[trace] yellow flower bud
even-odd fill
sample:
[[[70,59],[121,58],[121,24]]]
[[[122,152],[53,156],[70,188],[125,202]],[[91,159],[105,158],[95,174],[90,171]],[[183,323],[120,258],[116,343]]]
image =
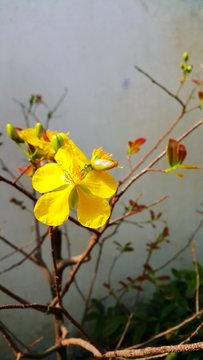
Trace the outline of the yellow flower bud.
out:
[[[188,52],[184,52],[182,55],[182,58],[187,62],[189,60],[189,56]]]
[[[58,135],[54,135],[51,140],[51,143],[56,153],[64,144],[64,141],[61,135],[59,133]]]
[[[39,138],[41,138],[42,135],[44,131],[43,125],[39,122],[38,121],[35,125],[36,136]]]
[[[15,127],[11,124],[7,124],[6,127],[7,132],[10,138],[17,143],[23,142],[25,141],[21,140]]]
[[[184,71],[186,71],[187,65],[183,63],[180,63],[180,68]]]
[[[107,170],[111,169],[118,166],[118,161],[109,159],[94,159],[96,160],[91,160],[91,164],[93,169],[96,170],[100,171]]]
[[[188,65],[186,69],[187,72],[190,73],[192,71],[193,67],[192,65]]]

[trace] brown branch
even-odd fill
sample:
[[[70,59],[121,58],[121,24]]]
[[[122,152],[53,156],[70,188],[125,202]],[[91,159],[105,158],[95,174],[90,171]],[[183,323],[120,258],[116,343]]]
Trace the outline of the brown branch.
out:
[[[0,176],[0,181],[4,182],[10,185],[16,189],[20,192],[22,193],[30,199],[35,202],[37,201],[36,197],[25,189],[14,182],[6,178],[1,175]],[[79,226],[87,230],[89,230],[94,233],[97,234],[99,233],[98,230],[94,229],[92,229],[85,227],[79,223],[76,219],[71,216],[69,216],[69,220],[78,226]]]
[[[51,250],[53,265],[53,275],[55,290],[58,302],[59,307],[61,306],[62,302],[61,298],[60,289],[61,278],[58,273],[57,262],[59,259],[59,257],[57,255],[61,256],[59,255],[61,254],[57,254],[56,241],[57,241],[55,229],[54,230],[53,226],[49,226],[49,231],[51,242]]]
[[[9,348],[11,348],[15,355],[16,354],[19,352],[19,348],[13,340],[12,336],[10,335],[2,322],[0,320],[0,331],[5,339],[7,343]]]
[[[66,294],[74,280],[77,273],[83,263],[89,256],[92,250],[98,241],[101,235],[105,228],[104,226],[99,234],[100,235],[94,234],[92,235],[89,241],[89,243],[86,249],[81,255],[80,261],[75,265],[69,275],[69,277],[64,287],[61,292],[61,296],[63,297]],[[50,305],[52,306],[56,305],[57,301],[57,298],[56,298],[54,299],[53,299]]]
[[[28,303],[28,301],[19,296],[8,289],[2,285],[0,285],[0,291],[1,291],[10,297],[19,302],[22,304],[24,304]]]
[[[34,263],[37,264],[37,260],[28,253],[27,253],[21,248],[20,248],[13,244],[13,243],[2,236],[0,234],[0,239],[9,246],[21,254],[27,259],[28,259]]]
[[[34,310],[48,314],[59,315],[63,314],[75,327],[81,334],[85,338],[89,341],[91,341],[89,337],[81,327],[79,323],[75,320],[65,308],[61,307],[62,308],[52,306],[35,303],[26,302],[23,299],[19,298],[20,304],[12,304],[0,305],[0,310],[4,310],[27,309],[34,309]],[[17,296],[13,296],[14,299],[17,300]]]
[[[169,196],[164,196],[162,197],[156,201],[150,204],[144,206],[142,210],[138,210],[134,211],[130,209],[126,213],[115,219],[109,221],[109,224],[110,226],[116,224],[121,221],[124,220],[129,217],[146,210],[150,209],[150,208],[155,206],[159,204],[163,201],[165,201],[168,197]]]
[[[61,344],[64,346],[71,346],[69,345],[79,346],[83,348],[88,351],[94,355],[94,357],[98,358],[102,358],[103,357],[101,352],[93,345],[87,341],[83,339],[79,338],[68,338],[70,339],[65,339],[61,341]]]
[[[66,267],[72,266],[78,263],[81,259],[81,255],[77,255],[79,256],[72,256],[69,258],[65,259],[61,259],[57,264],[57,268],[59,272],[63,271]],[[90,261],[90,257],[87,257],[87,258],[83,260],[83,262],[87,262]]]
[[[136,357],[140,357],[152,355],[157,355],[161,354],[166,353],[166,354],[176,352],[192,352],[196,351],[203,350],[203,342],[199,342],[197,343],[178,345],[171,345],[156,347],[148,347],[141,349],[132,350],[126,349],[123,350],[109,351],[103,354],[99,357],[106,358],[115,358],[120,357],[127,358]]]
[[[192,235],[189,239],[185,246],[179,250],[179,251],[175,253],[175,255],[173,256],[163,264],[160,266],[154,269],[155,272],[157,272],[161,270],[167,266],[181,255],[189,246],[193,240],[195,236],[199,231],[203,225],[203,218],[200,222]]]
[[[128,318],[123,331],[119,340],[116,346],[116,350],[118,350],[120,347],[122,343],[123,342],[126,335],[130,326],[131,322],[133,318],[134,314],[131,312],[128,316]]]
[[[101,244],[97,244],[99,245],[99,249],[97,257],[95,263],[94,270],[92,273],[91,279],[90,280],[88,289],[86,297],[84,303],[85,301],[85,305],[82,317],[81,324],[83,326],[85,321],[86,315],[88,311],[89,307],[89,305],[93,291],[94,287],[97,277],[99,269],[101,257],[102,255],[104,241],[104,238]]]
[[[21,108],[22,112],[25,122],[25,123],[27,127],[31,126],[29,124],[29,116],[31,115],[36,122],[40,122],[40,120],[37,116],[32,110],[32,106],[30,103],[29,107],[28,107],[18,100],[14,98],[13,101],[17,103]]]
[[[66,347],[72,345],[81,347],[93,354],[96,357],[102,357],[102,353],[93,345],[87,341],[79,338],[71,338],[69,339],[62,339],[59,345],[54,345],[50,347],[42,353],[23,352],[18,350],[18,355],[19,355],[18,359],[42,359],[55,352],[59,351],[62,347]]]
[[[119,182],[119,186],[132,176],[132,175],[148,158],[158,147],[161,143],[171,132],[177,125],[187,112],[191,111],[196,109],[196,107],[191,109],[187,111],[187,107],[190,101],[191,100],[195,89],[192,89],[192,90],[187,99],[185,103],[183,103],[181,99],[176,95],[178,94],[174,94],[170,91],[164,86],[151,77],[151,76],[140,68],[136,66],[135,67],[136,69],[148,78],[156,85],[181,104],[182,108],[181,112],[178,116],[171,124],[167,130],[162,134],[158,140],[148,151],[135,166],[132,167],[130,164],[130,167],[131,171],[122,179]]]
[[[12,172],[7,166],[3,160],[3,159],[0,158],[0,163],[3,171],[7,172],[11,177],[12,179],[16,177],[15,176]],[[23,185],[21,184],[19,183],[19,185]]]
[[[15,245],[14,245],[9,241],[1,236],[0,237],[1,240],[5,242],[8,246],[10,246],[15,249],[15,252],[19,252],[23,255],[24,255],[23,259],[22,259],[14,264],[5,269],[0,272],[0,275],[9,271],[13,269],[18,266],[22,265],[28,259],[32,261],[37,265],[38,265],[43,268],[48,270],[47,266],[45,264],[42,259],[33,257],[32,256],[38,249],[39,246],[40,248],[45,239],[47,235],[47,231],[41,238],[41,239],[35,248],[33,249],[28,253],[23,254],[21,251],[22,250],[23,252],[23,248],[15,248]]]
[[[129,181],[116,195],[113,205],[115,205],[115,204],[118,200],[126,191],[133,183],[141,177],[148,172],[148,170],[152,168],[157,162],[165,156],[166,152],[166,150],[164,150],[154,159],[141,171],[136,175],[132,177]],[[203,119],[201,119],[191,127],[176,140],[179,142],[181,141],[200,126],[203,124]]]
[[[0,175],[0,181],[4,182],[10,185],[16,189],[20,192],[24,194],[26,196],[33,201],[36,201],[36,198],[29,192],[22,187],[18,185],[12,181]]]
[[[43,359],[56,352],[60,350],[61,348],[61,346],[57,344],[50,347],[42,353],[38,353],[23,351],[18,352],[16,360],[25,359],[31,359],[35,360],[39,359]]]
[[[145,76],[153,83],[160,88],[171,97],[177,101],[182,107],[184,109],[185,109],[185,105],[181,99],[175,94],[174,94],[164,86],[157,81],[150,75],[146,72],[137,66],[135,66],[136,70],[137,70]]]
[[[197,335],[200,330],[203,326],[203,322],[201,322],[193,332],[183,341],[180,343],[183,344],[187,343],[196,335]]]
[[[202,309],[199,313],[195,313],[195,314],[187,318],[180,323],[163,331],[158,334],[155,335],[149,339],[141,343],[128,347],[128,349],[134,349],[139,348],[145,346],[153,341],[158,339],[171,333],[183,327],[197,318],[203,315],[203,311]]]

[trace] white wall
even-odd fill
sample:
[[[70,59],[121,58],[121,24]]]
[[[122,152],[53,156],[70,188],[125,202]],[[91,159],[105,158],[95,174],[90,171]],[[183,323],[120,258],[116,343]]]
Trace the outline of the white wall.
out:
[[[181,107],[134,69],[135,64],[141,67],[159,81],[175,92],[177,88],[180,75],[179,63],[183,52],[187,50],[191,55],[191,60],[197,72],[201,72],[200,65],[202,61],[203,5],[202,1],[120,0],[37,0],[0,0],[0,43],[1,47],[0,66],[0,131],[5,132],[5,123],[10,122],[17,126],[24,126],[20,108],[13,100],[26,101],[32,93],[42,94],[50,106],[54,105],[67,86],[68,95],[58,111],[58,116],[51,123],[51,128],[70,132],[72,139],[89,155],[94,147],[102,146],[124,165],[126,161],[127,141],[144,135],[148,141],[143,149],[147,149],[178,114]],[[171,233],[171,245],[165,247],[154,259],[158,266],[183,246],[201,218],[194,212],[199,208],[202,201],[202,171],[188,174],[181,180],[172,175],[167,177],[157,174],[147,175],[143,180],[139,180],[131,192],[130,197],[143,193],[142,202],[152,202],[165,194],[169,194],[169,199],[160,208],[168,222]],[[14,208],[8,201],[16,192],[4,184],[1,184],[1,213],[0,222],[1,234],[20,246],[33,239],[31,215]],[[116,237],[111,240],[102,260],[102,267],[107,268],[112,259],[113,241],[131,241],[135,247],[135,252],[126,263],[125,258],[118,268],[118,279],[138,272],[145,256],[144,243],[155,235],[149,226],[140,232],[136,227],[127,226]],[[40,273],[28,263],[2,276],[2,283],[30,300],[48,301],[48,294],[45,290],[46,284]],[[17,174],[16,167],[24,164],[24,156],[16,150],[15,144],[4,138],[4,144],[1,148],[1,157],[11,168]],[[188,161],[202,165],[202,136],[203,132],[202,127],[185,142],[189,150]],[[184,128],[188,128],[203,115],[199,110],[187,115],[183,124],[179,125],[173,136],[179,136]],[[76,233],[75,228],[71,228],[73,247],[76,254],[83,250],[87,242],[80,233]],[[2,318],[10,325],[13,320],[19,326],[23,313],[12,319],[12,312],[5,312]],[[189,265],[191,256],[189,251],[183,258],[178,259],[175,265]],[[75,312],[78,295],[73,291],[75,298],[66,300],[73,312]],[[198,252],[202,252],[201,233],[197,236]],[[46,330],[47,324],[43,318],[42,325],[32,325],[37,332],[41,326]],[[1,270],[15,259],[12,257],[1,263]],[[83,283],[87,282],[89,265],[85,265]],[[11,251],[5,245],[1,245],[1,256]],[[123,175],[127,169],[115,171],[116,176]],[[102,282],[105,278],[105,270],[100,276]],[[2,302],[11,300],[2,295]],[[29,341],[33,338],[26,329]],[[24,322],[20,329],[23,334]],[[97,296],[101,292],[98,285]],[[183,91],[184,100],[187,92]],[[45,252],[49,251],[48,243]],[[118,207],[122,211],[122,203]],[[27,320],[33,319],[31,314]],[[32,208],[29,202],[27,207]]]

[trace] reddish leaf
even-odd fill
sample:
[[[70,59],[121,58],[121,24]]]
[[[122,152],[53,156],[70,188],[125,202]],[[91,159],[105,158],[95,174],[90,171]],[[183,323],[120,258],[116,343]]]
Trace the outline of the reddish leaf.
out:
[[[103,285],[105,288],[110,289],[111,288],[109,284],[107,283],[103,283]]]
[[[139,291],[143,291],[144,290],[141,286],[137,285],[134,285],[133,288]]]
[[[139,150],[140,152],[140,146],[144,144],[146,141],[146,139],[144,138],[138,138],[133,141],[128,141],[128,154],[131,155],[132,155],[138,152]]]
[[[174,139],[169,139],[167,146],[167,154],[168,160],[170,167],[172,167],[176,165],[177,165],[178,161],[178,142]]]
[[[166,237],[169,235],[169,228],[168,227],[164,227],[162,234],[165,238]]]
[[[149,248],[152,250],[156,250],[160,249],[160,246],[156,243],[158,242],[150,242],[152,243],[148,243],[147,246]]]
[[[162,216],[162,212],[160,212],[158,213],[156,218],[158,219]]]
[[[198,96],[201,101],[203,101],[203,91],[198,91]]]
[[[155,214],[153,210],[150,210],[150,215],[152,222],[155,218]]]
[[[202,81],[194,79],[191,81],[198,86],[201,86],[202,85]]]
[[[182,163],[186,157],[187,153],[185,146],[182,144],[178,144],[178,163],[182,164]]]
[[[26,174],[29,176],[32,176],[34,172],[33,165],[31,164],[29,165],[25,168],[24,167],[20,167],[16,168],[23,174],[21,175]]]
[[[135,213],[141,212],[142,211],[146,209],[148,207],[145,205],[140,204],[142,205],[140,205],[136,202],[133,200],[129,200],[129,202],[132,208],[130,210],[134,212]]]
[[[165,281],[170,280],[170,276],[166,275],[162,275],[156,278],[156,279],[161,281]]]
[[[169,139],[167,146],[167,154],[168,160],[170,167],[180,166],[185,159],[187,154],[186,148],[183,144],[179,144],[175,139]]]
[[[144,264],[144,269],[149,272],[153,272],[153,268],[148,264]]]
[[[138,282],[142,282],[148,279],[149,278],[145,275],[141,275],[136,278],[136,279]]]
[[[125,282],[121,281],[118,282],[125,288],[127,288],[127,284]]]

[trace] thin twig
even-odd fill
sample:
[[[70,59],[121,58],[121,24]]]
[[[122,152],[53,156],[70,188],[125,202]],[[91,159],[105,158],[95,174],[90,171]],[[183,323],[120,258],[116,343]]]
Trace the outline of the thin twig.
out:
[[[184,247],[182,248],[173,256],[163,264],[160,266],[154,269],[155,272],[157,272],[161,270],[167,266],[172,262],[178,258],[189,246],[203,225],[203,218],[198,225],[195,230],[192,234]]]
[[[128,347],[128,349],[134,349],[142,347],[147,345],[148,344],[153,342],[153,341],[165,336],[171,333],[176,331],[181,328],[190,323],[197,318],[202,316],[203,312],[203,310],[202,310],[198,313],[196,313],[189,317],[185,319],[180,323],[161,332],[155,335],[149,339],[141,343]]]
[[[50,121],[53,116],[53,115],[58,109],[61,104],[64,100],[67,95],[68,91],[67,87],[66,89],[65,87],[64,92],[60,98],[59,99],[55,106],[54,105],[53,109],[48,112],[47,117],[45,124],[45,128],[46,130],[48,126]]]
[[[198,326],[185,340],[180,343],[183,344],[190,342],[193,337],[198,334],[198,333],[203,326],[203,320]]]
[[[173,93],[164,86],[157,81],[150,75],[139,67],[137,66],[135,66],[136,70],[137,70],[144,75],[153,83],[160,88],[165,92],[171,97],[177,101],[182,107],[183,109],[185,108],[185,104],[183,102],[177,95]]]
[[[26,260],[30,260],[34,262],[37,265],[41,266],[43,265],[44,267],[44,263],[42,259],[43,258],[39,259],[31,256],[38,250],[38,247],[42,245],[47,235],[47,231],[41,238],[40,242],[37,245],[37,246],[28,253],[23,252],[23,248],[19,248],[14,245],[9,241],[1,236],[0,235],[0,239],[6,243],[10,246],[15,249],[15,252],[19,252],[23,255],[24,255],[23,259],[13,264],[0,272],[0,275],[7,272],[12,270],[17,267],[23,264]]]
[[[22,193],[30,199],[34,201],[36,201],[36,198],[29,192],[22,187],[18,185],[12,181],[0,175],[0,181],[4,182],[10,185],[16,189],[20,192]]]
[[[149,166],[147,166],[136,175],[132,177],[126,185],[117,193],[114,201],[114,205],[118,200],[126,191],[131,185],[141,177],[148,172],[148,170],[152,168],[157,162],[165,156],[166,152],[166,150],[164,150],[147,165]],[[191,127],[177,139],[178,142],[182,141],[185,138],[191,133],[203,124],[203,119],[201,119]]]
[[[12,336],[9,333],[5,327],[5,326],[2,322],[1,320],[0,323],[0,331],[5,339],[8,345],[8,347],[10,347],[14,353],[15,354],[19,352],[19,348],[13,340]]]
[[[199,313],[200,308],[199,301],[199,292],[200,280],[198,264],[196,252],[196,244],[194,238],[192,241],[192,255],[193,261],[196,277],[195,297],[195,305],[196,313]]]
[[[80,261],[73,267],[71,273],[70,271],[69,277],[64,287],[61,292],[61,296],[63,297],[66,294],[74,280],[75,277],[78,271],[85,260],[87,258],[88,258],[92,250],[98,241],[102,233],[103,230],[104,232],[105,226],[99,235],[93,234],[90,239],[88,245],[86,249],[81,255]],[[54,306],[57,302],[57,298],[53,299],[50,305]]]
[[[0,291],[1,291],[16,301],[21,303],[22,304],[27,304],[28,302],[28,301],[19,296],[15,293],[14,293],[5,287],[6,286],[1,285],[0,286]]]
[[[130,209],[126,214],[122,215],[119,217],[115,219],[109,221],[109,225],[113,225],[127,218],[128,217],[132,216],[143,211],[150,209],[150,208],[155,206],[159,204],[163,201],[165,201],[168,197],[169,196],[164,196],[162,197],[156,201],[150,204],[144,206],[142,210],[134,211]]]

